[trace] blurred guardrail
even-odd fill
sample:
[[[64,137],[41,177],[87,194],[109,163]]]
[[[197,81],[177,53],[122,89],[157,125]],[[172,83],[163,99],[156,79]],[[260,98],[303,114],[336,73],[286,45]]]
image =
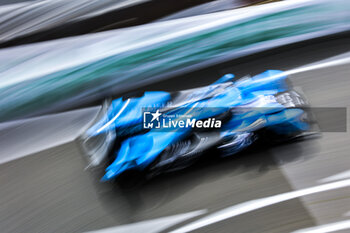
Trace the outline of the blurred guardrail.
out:
[[[296,1],[286,1],[222,12],[186,18],[76,37],[63,39],[0,50],[0,121],[8,120],[67,106],[78,106],[83,103],[101,98],[109,91],[124,91],[181,73],[241,56],[300,41],[349,30],[350,26],[350,2],[346,0],[300,0]]]

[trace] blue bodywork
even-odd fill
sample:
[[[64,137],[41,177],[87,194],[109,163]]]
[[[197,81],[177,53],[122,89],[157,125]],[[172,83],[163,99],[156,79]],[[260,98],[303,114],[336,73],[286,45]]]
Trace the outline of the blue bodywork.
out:
[[[286,82],[287,78],[282,71],[274,70],[269,70],[253,77],[245,77],[235,81],[233,74],[227,74],[211,85],[187,91],[181,94],[182,98],[178,100],[173,98],[170,92],[145,92],[142,97],[125,99],[119,98],[111,103],[104,117],[88,130],[89,135],[96,135],[115,129],[117,136],[116,140],[122,140],[119,147],[115,152],[115,161],[107,167],[106,172],[102,180],[106,181],[116,177],[128,170],[133,169],[144,170],[148,168],[166,148],[184,139],[194,132],[189,128],[180,128],[169,131],[161,131],[153,129],[146,131],[140,129],[143,117],[142,108],[149,107],[163,109],[168,108],[168,112],[182,114],[196,114],[197,118],[204,119],[214,117],[229,111],[233,112],[232,116],[225,122],[219,130],[221,141],[217,144],[217,148],[224,148],[225,155],[231,155],[253,144],[256,130],[267,129],[279,135],[291,135],[296,132],[308,131],[309,124],[302,120],[304,110],[295,106],[289,106],[278,101],[276,95],[291,91],[291,87]],[[135,130],[130,132],[131,127]]]

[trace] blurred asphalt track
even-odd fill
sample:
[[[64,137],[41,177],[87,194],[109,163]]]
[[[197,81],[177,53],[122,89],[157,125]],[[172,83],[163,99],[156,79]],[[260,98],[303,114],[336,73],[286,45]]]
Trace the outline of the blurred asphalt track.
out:
[[[84,170],[86,165],[74,139],[95,116],[99,108],[90,108],[76,111],[21,121],[0,124],[0,175],[0,232],[86,232],[115,226],[112,232],[121,232],[117,226],[200,210],[205,210],[212,213],[243,202],[300,189],[322,185],[323,179],[350,170],[350,133],[323,133],[322,138],[308,140],[257,151],[252,151],[218,161],[204,162],[193,167],[177,173],[156,178],[141,186],[130,189],[121,189],[111,184],[102,184],[98,182],[98,175]],[[286,201],[256,210],[201,228],[197,232],[288,232],[310,227],[349,219],[350,203],[350,188],[346,187]],[[286,70],[329,58],[349,51],[350,40],[347,36],[331,40],[272,52],[228,63],[206,70],[154,85],[145,89],[179,89],[208,84],[227,72],[233,72],[239,76],[258,73],[270,68]],[[302,88],[313,107],[350,107],[350,63],[291,75],[293,84]],[[174,229],[192,221],[188,220],[170,229]],[[148,232],[149,228],[144,227],[142,232]],[[133,232],[132,228],[126,231]]]

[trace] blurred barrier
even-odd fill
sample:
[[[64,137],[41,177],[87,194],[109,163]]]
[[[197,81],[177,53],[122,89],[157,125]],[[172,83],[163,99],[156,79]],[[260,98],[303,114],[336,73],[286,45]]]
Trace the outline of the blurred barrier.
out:
[[[201,4],[197,6],[192,7],[166,16],[157,20],[158,22],[163,21],[170,20],[198,15],[213,13],[222,11],[235,9],[241,7],[250,6],[248,5],[264,4],[272,2],[281,1],[279,0],[214,0],[216,1],[211,1],[207,3]]]
[[[147,1],[148,0],[138,0],[128,1],[130,0],[112,1],[86,0],[73,1],[65,0],[54,1],[50,0],[42,1],[32,1],[6,5],[0,7],[0,43],[1,43],[20,37],[32,34],[51,27],[56,27],[61,24],[81,20],[105,13],[113,10],[127,7]]]
[[[171,0],[110,0],[106,1],[94,0],[35,0],[25,2],[0,6],[0,48],[17,45],[73,36],[131,26],[143,24],[196,5],[215,0],[179,0],[175,2]]]
[[[116,30],[112,31],[1,50],[0,55],[0,120],[3,121],[64,106],[70,107],[101,98],[109,91],[117,92],[129,90],[139,85],[153,82],[182,72],[200,68],[212,64],[286,44],[349,30],[350,26],[350,2],[346,0],[324,0],[318,1],[300,0],[298,1],[287,1],[223,12],[145,25],[132,28]]]

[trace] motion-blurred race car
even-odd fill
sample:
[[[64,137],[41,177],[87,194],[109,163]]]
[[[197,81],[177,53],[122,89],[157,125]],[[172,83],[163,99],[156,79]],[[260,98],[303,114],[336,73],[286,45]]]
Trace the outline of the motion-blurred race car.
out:
[[[314,121],[310,113],[307,109],[308,104],[303,96],[289,85],[287,78],[282,71],[269,70],[253,77],[244,77],[235,81],[233,74],[227,74],[209,86],[172,93],[156,91],[143,93],[142,97],[120,98],[105,103],[98,118],[81,137],[81,144],[83,151],[92,167],[108,163],[105,174],[102,178],[103,181],[111,180],[129,171],[138,171],[151,176],[188,167],[210,149],[215,149],[220,156],[230,156],[250,146],[259,139],[268,142],[277,142],[286,141],[312,134],[312,125]]]

